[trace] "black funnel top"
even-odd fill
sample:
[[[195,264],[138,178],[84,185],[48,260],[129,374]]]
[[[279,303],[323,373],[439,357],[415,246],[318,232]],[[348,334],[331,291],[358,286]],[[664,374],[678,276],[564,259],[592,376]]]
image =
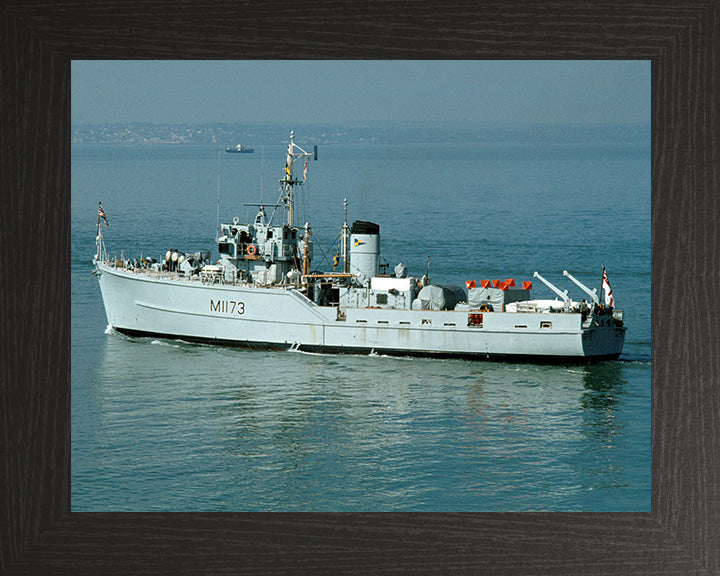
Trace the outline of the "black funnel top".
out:
[[[351,232],[353,234],[379,234],[379,225],[371,222],[363,221],[354,221],[352,225]]]

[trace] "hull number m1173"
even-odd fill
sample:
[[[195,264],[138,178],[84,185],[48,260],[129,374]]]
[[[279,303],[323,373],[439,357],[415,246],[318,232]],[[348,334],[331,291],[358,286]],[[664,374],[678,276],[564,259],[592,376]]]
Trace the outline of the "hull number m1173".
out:
[[[216,312],[234,314],[242,315],[245,310],[245,305],[243,301],[223,300],[216,300],[210,299],[210,312]]]

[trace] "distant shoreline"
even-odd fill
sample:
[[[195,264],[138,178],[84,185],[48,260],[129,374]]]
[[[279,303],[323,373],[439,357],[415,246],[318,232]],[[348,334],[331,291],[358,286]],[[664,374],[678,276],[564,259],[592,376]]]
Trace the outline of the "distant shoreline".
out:
[[[71,144],[94,143],[149,145],[168,144],[214,144],[228,146],[240,143],[248,146],[275,145],[285,142],[292,128],[304,140],[317,144],[379,144],[501,142],[612,143],[650,143],[650,125],[641,124],[619,125],[504,124],[495,123],[468,125],[456,123],[418,123],[393,126],[293,126],[230,124],[163,124],[132,123],[124,124],[73,125],[71,132]]]

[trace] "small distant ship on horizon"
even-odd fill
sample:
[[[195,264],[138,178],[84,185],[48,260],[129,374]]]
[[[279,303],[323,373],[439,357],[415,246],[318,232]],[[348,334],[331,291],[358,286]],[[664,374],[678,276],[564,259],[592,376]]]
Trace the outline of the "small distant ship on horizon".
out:
[[[226,148],[227,153],[254,153],[254,148],[237,144],[237,145]]]

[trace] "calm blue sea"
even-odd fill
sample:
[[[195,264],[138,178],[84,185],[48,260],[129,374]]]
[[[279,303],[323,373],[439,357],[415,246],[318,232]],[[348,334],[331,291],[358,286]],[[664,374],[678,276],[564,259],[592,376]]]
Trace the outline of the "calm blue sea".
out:
[[[92,265],[98,200],[102,202],[111,226],[103,230],[109,254],[161,256],[170,247],[186,251],[213,250],[219,197],[221,220],[253,217],[255,208],[243,207],[243,202],[275,202],[284,163],[284,144],[256,148],[254,155],[228,155],[211,145],[73,145],[72,159],[72,510],[86,511],[650,511],[650,143],[503,143],[319,146],[319,160],[308,165],[309,182],[299,202],[302,222],[309,220],[316,234],[315,268],[325,268],[337,249],[345,197],[349,202],[349,220],[369,220],[380,224],[381,250],[390,267],[402,261],[415,276],[424,274],[427,263],[435,284],[499,278],[531,281],[534,270],[580,299],[585,295],[562,277],[563,269],[598,289],[603,265],[607,268],[617,307],[624,310],[629,332],[621,359],[589,366],[562,366],[369,356],[322,355],[230,349],[149,338],[131,338],[109,331]],[[551,298],[555,295],[535,281],[533,296]],[[297,143],[312,147],[298,130]]]

